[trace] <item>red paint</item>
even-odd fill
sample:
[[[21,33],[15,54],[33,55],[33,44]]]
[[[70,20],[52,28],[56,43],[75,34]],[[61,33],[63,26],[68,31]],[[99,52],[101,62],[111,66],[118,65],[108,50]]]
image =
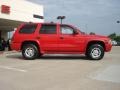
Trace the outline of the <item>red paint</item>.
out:
[[[56,29],[56,34],[40,34],[39,31],[41,28],[41,26],[43,23],[36,23],[37,25],[37,27],[34,33],[30,34],[20,34],[19,32],[20,30],[25,24],[20,25],[14,34],[13,38],[12,39],[11,48],[14,50],[20,51],[22,46],[22,43],[27,41],[32,42],[30,41],[35,42],[36,42],[39,48],[39,51],[44,54],[45,53],[71,53],[73,54],[78,53],[82,54],[80,53],[85,53],[86,51],[86,49],[88,45],[88,43],[93,42],[101,42],[103,43],[105,47],[104,47],[106,52],[110,51],[112,46],[109,42],[110,40],[109,38],[105,36],[91,35],[84,34],[74,27],[70,25],[64,25],[62,26],[67,26],[73,28],[76,32],[76,34],[61,34],[60,29],[61,31],[60,26],[60,24],[50,23],[44,23],[44,24],[48,25],[55,24],[57,26]]]
[[[10,14],[10,6],[5,5],[1,5],[1,13]]]

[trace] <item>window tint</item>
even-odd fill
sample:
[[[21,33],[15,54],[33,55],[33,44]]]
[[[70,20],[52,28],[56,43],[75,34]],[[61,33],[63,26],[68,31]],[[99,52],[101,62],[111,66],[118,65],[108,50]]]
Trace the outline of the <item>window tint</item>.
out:
[[[37,25],[33,24],[35,25],[27,25],[23,26],[19,32],[22,33],[29,34],[34,33],[35,29],[36,29]]]
[[[61,34],[73,34],[74,32],[74,31],[71,27],[65,26],[61,26]]]
[[[40,32],[40,34],[55,34],[56,32],[56,25],[42,25]]]

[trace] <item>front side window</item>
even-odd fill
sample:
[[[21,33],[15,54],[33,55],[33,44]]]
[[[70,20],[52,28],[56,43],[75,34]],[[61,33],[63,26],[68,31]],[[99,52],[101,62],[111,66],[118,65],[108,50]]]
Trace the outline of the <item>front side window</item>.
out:
[[[39,30],[40,34],[56,34],[56,25],[42,25],[40,31]]]
[[[61,34],[73,34],[74,32],[74,31],[71,27],[65,26],[61,26]]]
[[[28,34],[34,33],[37,26],[36,24],[31,25],[27,24],[29,25],[24,25],[20,30],[19,32],[21,33]]]

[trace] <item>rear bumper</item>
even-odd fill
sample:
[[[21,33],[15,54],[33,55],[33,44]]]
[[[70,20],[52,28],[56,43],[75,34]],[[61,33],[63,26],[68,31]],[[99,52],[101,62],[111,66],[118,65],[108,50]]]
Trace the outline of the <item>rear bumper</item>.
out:
[[[11,42],[10,46],[12,50],[20,51],[21,49],[21,44],[20,43],[12,42]]]

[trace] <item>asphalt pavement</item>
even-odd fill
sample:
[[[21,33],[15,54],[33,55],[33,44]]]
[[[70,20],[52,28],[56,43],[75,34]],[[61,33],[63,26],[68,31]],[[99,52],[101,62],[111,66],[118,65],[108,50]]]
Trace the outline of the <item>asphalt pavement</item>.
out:
[[[0,90],[91,90],[120,90],[120,46],[115,46],[117,47],[113,47],[112,51],[108,53],[106,53],[104,58],[101,60],[97,61],[89,60],[83,55],[45,55],[42,57],[35,60],[24,60],[22,57],[21,53],[13,51],[5,52],[0,52]]]

